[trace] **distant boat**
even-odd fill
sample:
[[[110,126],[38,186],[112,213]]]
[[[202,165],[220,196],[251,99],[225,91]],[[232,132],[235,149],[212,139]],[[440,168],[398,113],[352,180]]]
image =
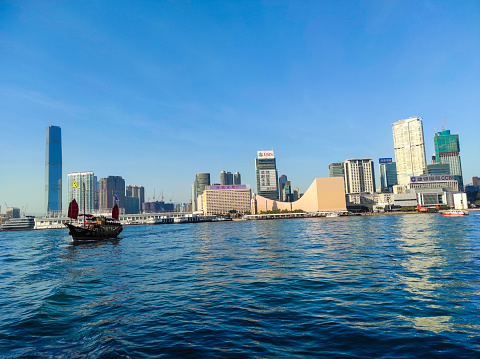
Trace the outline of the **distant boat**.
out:
[[[326,216],[327,217],[331,218],[335,217],[339,217],[340,215],[338,213],[334,212],[329,212],[331,213],[327,213]]]
[[[5,231],[12,231],[29,230],[34,229],[35,223],[34,217],[32,216],[27,216],[23,218],[12,218],[2,225],[0,226],[0,230]]]
[[[468,215],[468,212],[461,210],[457,210],[453,209],[455,210],[449,210],[442,213],[443,216],[463,216]]]
[[[119,220],[119,211],[118,206],[116,203],[112,211],[112,218],[108,218],[104,216],[95,216],[88,214],[79,215],[84,217],[83,226],[79,226],[66,222],[63,224],[69,229],[69,233],[72,237],[73,241],[80,242],[117,238],[122,231],[124,229]],[[75,199],[73,199],[69,206],[68,217],[76,220],[78,216],[78,205]]]

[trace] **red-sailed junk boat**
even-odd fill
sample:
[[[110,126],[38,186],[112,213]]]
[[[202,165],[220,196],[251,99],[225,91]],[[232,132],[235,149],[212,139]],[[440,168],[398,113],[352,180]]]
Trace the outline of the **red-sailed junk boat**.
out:
[[[78,214],[79,211],[77,202],[74,198],[69,205],[68,213],[68,217],[72,219],[77,219],[79,215],[84,217],[83,226],[78,226],[65,222],[65,226],[69,229],[69,233],[72,237],[73,241],[96,241],[104,239],[115,238],[122,232],[123,228],[119,220],[119,211],[117,203],[113,208],[112,213],[112,218],[108,218],[103,216],[95,216],[88,214]]]

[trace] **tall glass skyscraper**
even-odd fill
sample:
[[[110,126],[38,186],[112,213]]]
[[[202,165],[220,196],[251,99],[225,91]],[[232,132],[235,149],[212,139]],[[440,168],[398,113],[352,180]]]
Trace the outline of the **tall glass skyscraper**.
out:
[[[46,133],[46,145],[45,168],[45,210],[47,214],[56,211],[62,211],[62,157],[61,134],[61,128],[57,126],[48,126]]]
[[[459,155],[460,150],[458,134],[450,134],[450,130],[443,130],[445,131],[436,132],[434,136],[434,140],[435,154],[437,163],[449,164],[450,168],[450,174],[453,175],[460,176],[459,183],[459,189],[463,191],[463,181],[460,154]]]
[[[392,162],[392,158],[380,158],[379,161],[380,176],[381,188],[381,193],[393,193],[393,186],[397,184],[397,180],[396,163]]]

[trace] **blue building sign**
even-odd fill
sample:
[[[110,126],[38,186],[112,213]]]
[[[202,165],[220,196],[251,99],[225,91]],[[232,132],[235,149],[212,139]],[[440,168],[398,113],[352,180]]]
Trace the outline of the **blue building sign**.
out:
[[[392,158],[379,158],[379,162],[380,164],[385,163],[392,163]]]

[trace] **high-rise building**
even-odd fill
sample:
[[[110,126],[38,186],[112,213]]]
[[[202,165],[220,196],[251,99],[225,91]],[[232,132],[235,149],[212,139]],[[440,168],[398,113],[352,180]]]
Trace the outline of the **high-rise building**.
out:
[[[434,140],[435,154],[437,163],[449,164],[450,168],[450,174],[452,175],[459,176],[459,189],[463,191],[463,180],[460,156],[460,152],[459,139],[458,134],[451,134],[449,129],[434,133]]]
[[[392,158],[380,158],[379,161],[380,176],[381,188],[381,193],[393,193],[393,186],[397,184],[397,180],[396,163],[392,162]]]
[[[273,200],[279,200],[278,177],[278,173],[276,167],[276,160],[274,156],[273,150],[267,151],[257,151],[257,157],[255,160],[255,167],[257,187],[257,193],[261,196]]]
[[[142,205],[145,201],[145,191],[143,186],[137,186],[128,185],[126,188],[126,209],[125,214],[136,214],[142,212]]]
[[[286,183],[287,181],[287,176],[283,174],[279,178],[279,196],[280,196],[279,200],[281,201],[285,201],[284,195],[283,191]]]
[[[118,208],[125,208],[125,180],[120,176],[108,176],[108,177],[100,179],[99,184],[99,211],[110,211],[114,204],[118,204]]]
[[[411,176],[415,176],[424,175],[426,168],[426,161],[424,141],[422,119],[417,117],[410,118],[398,121],[392,124],[393,137],[397,174],[397,180],[399,185],[405,186],[409,184]]]
[[[472,178],[472,182],[473,186],[478,186],[480,182],[479,181],[479,177],[475,176],[473,177]]]
[[[231,172],[221,171],[220,174],[220,184],[223,185],[233,185],[233,175]]]
[[[78,204],[79,209],[80,213],[84,212],[83,202],[85,197],[85,213],[91,213],[95,211],[96,195],[96,178],[93,171],[87,171],[85,172],[75,172],[67,174],[68,196],[68,203],[70,203],[74,198]],[[74,188],[74,180],[77,185],[79,188]]]
[[[345,193],[349,194],[354,193],[375,193],[374,165],[372,160],[368,158],[363,159],[348,159],[344,162],[345,184]]]
[[[241,185],[241,175],[238,171],[234,173],[234,185]]]
[[[287,202],[292,202],[294,201],[294,197],[292,192],[292,188],[291,181],[289,181],[287,180],[283,188],[282,193],[283,191],[283,196],[282,196],[284,200],[282,201]]]
[[[336,162],[338,163],[331,163],[329,166],[329,177],[344,177],[344,163],[340,162]]]
[[[193,211],[197,211],[199,207],[200,203],[198,201],[198,197],[204,193],[205,187],[210,185],[210,173],[197,173],[195,177],[195,180],[193,185],[192,186],[192,209]]]
[[[427,165],[427,167],[426,174],[431,175],[449,175],[450,173],[450,166],[449,164],[435,163],[436,164],[431,164]]]
[[[45,210],[47,214],[54,211],[62,211],[62,157],[61,134],[61,128],[57,126],[48,126],[46,132],[46,145],[45,168]]]

